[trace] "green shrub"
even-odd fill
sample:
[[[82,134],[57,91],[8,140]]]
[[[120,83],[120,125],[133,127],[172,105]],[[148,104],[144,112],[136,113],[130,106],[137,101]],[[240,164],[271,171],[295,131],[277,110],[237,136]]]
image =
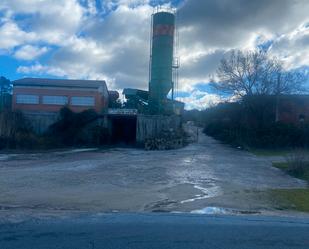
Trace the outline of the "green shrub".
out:
[[[273,122],[271,119],[268,123],[264,121],[254,120],[246,121],[247,114],[242,114],[243,116],[236,118],[229,117],[229,114],[223,116],[223,112],[219,112],[216,117],[212,116],[213,118],[207,121],[204,129],[204,133],[224,142],[235,145],[244,147],[263,148],[271,148],[275,149],[284,148],[305,147],[309,147],[309,130],[308,126],[297,126],[292,124],[288,124],[280,122]]]
[[[27,149],[38,146],[38,141],[37,137],[34,133],[30,124],[25,118],[21,112],[15,111],[5,111],[0,113],[0,149]]]
[[[51,126],[45,135],[54,145],[59,146],[87,146],[96,145],[96,146],[110,142],[109,141],[108,130],[100,126],[97,122],[98,114],[93,110],[87,110],[80,113],[75,113],[66,107],[61,109],[60,114],[59,120]]]

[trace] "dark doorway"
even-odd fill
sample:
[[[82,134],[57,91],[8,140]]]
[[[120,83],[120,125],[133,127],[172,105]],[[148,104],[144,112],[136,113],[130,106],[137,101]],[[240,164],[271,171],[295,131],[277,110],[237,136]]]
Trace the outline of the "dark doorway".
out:
[[[112,118],[111,116],[112,132],[112,140],[114,143],[130,145],[128,144],[134,144],[136,141],[136,124],[137,120],[135,116],[134,117],[128,116],[113,116]]]

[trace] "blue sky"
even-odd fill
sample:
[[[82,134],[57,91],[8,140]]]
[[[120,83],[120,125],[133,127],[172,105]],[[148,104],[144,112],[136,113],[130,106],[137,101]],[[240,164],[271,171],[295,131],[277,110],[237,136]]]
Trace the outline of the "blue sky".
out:
[[[24,77],[39,77],[85,79],[105,79],[110,89],[120,90],[125,87],[148,88],[149,39],[150,19],[154,6],[163,5],[178,8],[178,25],[180,44],[178,54],[181,62],[178,98],[185,102],[187,108],[204,108],[222,100],[219,96],[209,88],[208,81],[215,73],[219,61],[233,49],[267,49],[271,55],[283,60],[286,70],[294,70],[300,68],[309,68],[309,0],[250,0],[205,0],[201,1],[195,0],[91,0],[0,0],[0,74],[12,80]]]

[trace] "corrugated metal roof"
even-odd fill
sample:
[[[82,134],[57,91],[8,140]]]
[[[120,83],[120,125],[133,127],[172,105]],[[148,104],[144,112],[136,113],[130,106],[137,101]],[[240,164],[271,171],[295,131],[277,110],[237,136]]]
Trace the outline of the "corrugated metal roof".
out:
[[[13,85],[16,86],[31,86],[52,87],[64,87],[85,88],[94,88],[96,89],[102,86],[106,89],[106,83],[105,81],[93,80],[75,80],[59,79],[55,79],[35,78],[24,78],[17,80],[13,81]]]

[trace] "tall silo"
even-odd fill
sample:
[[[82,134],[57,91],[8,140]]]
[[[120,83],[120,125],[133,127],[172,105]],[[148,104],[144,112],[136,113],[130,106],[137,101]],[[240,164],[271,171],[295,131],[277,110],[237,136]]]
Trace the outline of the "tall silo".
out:
[[[175,23],[175,14],[170,12],[165,11],[161,11],[156,13],[152,17],[152,27],[151,50],[150,67],[149,96],[149,106],[151,114],[162,114],[164,111],[164,106],[167,99],[167,96],[171,89],[173,89],[173,67],[174,45]]]

